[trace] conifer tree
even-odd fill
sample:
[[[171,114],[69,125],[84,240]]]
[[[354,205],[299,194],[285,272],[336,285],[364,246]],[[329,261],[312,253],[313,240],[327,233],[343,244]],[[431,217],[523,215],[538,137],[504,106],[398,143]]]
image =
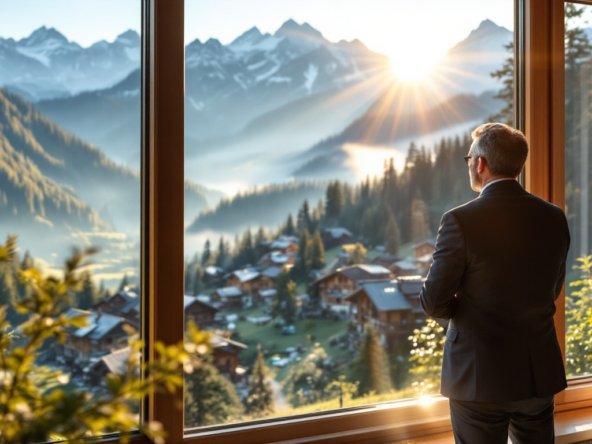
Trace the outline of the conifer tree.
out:
[[[311,229],[311,217],[310,212],[309,205],[307,200],[305,200],[302,205],[302,206],[298,212],[297,221],[297,228],[299,232],[302,232],[304,229],[309,230]]]
[[[512,40],[503,47],[508,51],[508,55],[504,62],[503,66],[498,70],[491,73],[491,76],[501,82],[501,89],[495,94],[494,98],[501,100],[504,104],[503,108],[496,114],[488,118],[489,121],[500,122],[510,125],[514,125],[514,45]]]
[[[296,228],[295,228],[293,219],[292,214],[289,214],[287,218],[285,226],[283,230],[283,234],[290,236],[295,235],[296,231]]]
[[[90,273],[86,272],[81,275],[81,288],[79,292],[77,292],[76,299],[77,300],[76,307],[85,310],[93,306],[96,301],[97,297],[97,292]]]
[[[389,365],[388,358],[381,344],[376,330],[369,323],[365,329],[366,331],[364,335],[359,353],[358,358],[355,364],[355,374],[359,382],[358,395],[364,395],[373,392],[379,394],[391,390],[391,383],[389,373]]]
[[[341,213],[342,209],[344,205],[344,198],[341,185],[339,181],[334,181],[328,185],[326,190],[325,207],[325,215],[328,220],[337,220]]]
[[[315,343],[307,355],[302,358],[299,362],[290,369],[284,383],[285,392],[289,397],[292,404],[296,406],[313,403],[324,399],[326,395],[330,395],[330,383],[335,379],[333,370],[329,364],[329,359],[327,353],[319,343]]]
[[[296,318],[297,302],[296,284],[290,278],[290,272],[283,270],[277,278],[276,289],[277,290],[276,297],[272,310],[273,315],[281,317],[284,321],[286,325],[292,325]]]
[[[308,249],[309,257],[309,261],[311,269],[319,270],[324,267],[325,263],[325,253],[324,246],[319,230],[316,230],[310,242],[310,246]]]
[[[204,286],[203,280],[204,276],[202,267],[197,264],[193,268],[193,276],[191,282],[191,292],[193,295],[197,295],[203,290]]]
[[[430,231],[429,217],[426,204],[421,198],[415,198],[411,204],[411,212],[410,216],[411,220],[411,226],[412,242],[420,242],[429,238],[431,230]]]
[[[217,267],[224,268],[226,267],[228,259],[228,247],[223,237],[220,237],[218,245],[218,247],[215,264]]]
[[[118,292],[124,291],[126,287],[130,286],[129,285],[129,279],[126,272],[124,274],[118,288]]]
[[[185,427],[194,427],[224,423],[239,419],[243,411],[243,407],[237,394],[234,385],[216,369],[209,359],[204,359],[194,366],[193,372],[185,376]]]
[[[249,380],[248,391],[246,402],[247,412],[254,417],[263,417],[273,412],[274,408],[274,396],[270,381],[270,373],[268,367],[266,366],[263,354],[259,347],[258,352],[253,366],[251,375]]]
[[[300,234],[299,241],[299,245],[294,272],[295,277],[301,279],[306,279],[310,270],[309,254],[308,251],[310,240],[310,235],[307,229],[304,227]]]
[[[210,241],[209,239],[206,239],[204,246],[204,247],[201,258],[201,262],[202,266],[205,266],[210,265],[210,262],[212,258],[211,246]]]
[[[385,233],[384,234],[386,251],[392,255],[396,255],[400,246],[400,231],[397,222],[389,208],[386,212],[387,215],[386,220],[386,224],[384,229]]]

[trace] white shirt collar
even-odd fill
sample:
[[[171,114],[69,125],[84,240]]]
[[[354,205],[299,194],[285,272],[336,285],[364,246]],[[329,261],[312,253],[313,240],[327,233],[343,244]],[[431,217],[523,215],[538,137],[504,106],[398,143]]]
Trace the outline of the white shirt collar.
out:
[[[511,178],[501,178],[492,181],[486,184],[482,189],[480,193],[481,196],[485,190],[490,186],[493,184],[498,182],[511,180],[515,181],[517,179]]]

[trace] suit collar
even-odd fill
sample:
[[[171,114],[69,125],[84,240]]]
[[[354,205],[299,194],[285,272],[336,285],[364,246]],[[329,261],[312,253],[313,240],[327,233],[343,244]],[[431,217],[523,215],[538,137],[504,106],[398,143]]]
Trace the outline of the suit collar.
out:
[[[521,185],[515,180],[511,179],[509,180],[502,180],[491,183],[483,189],[479,196],[480,197],[485,197],[501,195],[511,195],[522,194],[526,192]]]

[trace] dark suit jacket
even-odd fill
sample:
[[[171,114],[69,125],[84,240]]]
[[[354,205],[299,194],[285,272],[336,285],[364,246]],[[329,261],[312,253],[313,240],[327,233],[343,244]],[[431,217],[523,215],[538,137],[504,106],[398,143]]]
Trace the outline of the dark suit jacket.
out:
[[[570,240],[566,218],[561,209],[528,193],[515,181],[501,181],[491,185],[477,198],[444,214],[438,234],[433,262],[420,296],[423,309],[427,314],[436,318],[450,319],[444,348],[441,393],[448,398],[470,401],[501,402],[553,395],[566,387],[565,373],[553,321],[555,301],[561,290],[565,276],[565,263]]]

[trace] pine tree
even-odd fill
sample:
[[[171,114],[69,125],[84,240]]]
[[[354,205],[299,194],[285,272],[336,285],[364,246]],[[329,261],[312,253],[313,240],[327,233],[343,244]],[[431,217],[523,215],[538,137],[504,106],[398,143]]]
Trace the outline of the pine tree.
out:
[[[118,288],[118,292],[124,291],[129,285],[129,280],[126,272],[122,278],[122,279]]]
[[[359,382],[358,395],[364,395],[373,392],[378,394],[388,392],[391,388],[391,383],[389,373],[389,365],[388,358],[381,344],[376,330],[368,323],[366,330],[355,366],[355,373]]]
[[[292,236],[296,234],[296,228],[295,228],[293,219],[292,214],[289,214],[284,228],[283,230],[283,234],[290,236]]]
[[[204,275],[203,269],[197,263],[193,269],[193,275],[191,283],[191,291],[193,295],[197,295],[204,289],[204,285],[203,281]]]
[[[206,239],[204,246],[204,247],[201,258],[201,262],[202,266],[206,266],[210,265],[210,261],[212,260],[212,256],[210,240]]]
[[[84,272],[81,278],[82,282],[82,286],[80,290],[76,295],[76,307],[85,310],[93,306],[97,299],[97,292],[93,281],[90,272]]]
[[[274,396],[270,381],[270,373],[268,367],[266,366],[262,351],[258,347],[258,352],[252,370],[251,376],[249,380],[248,391],[246,402],[247,412],[254,417],[263,417],[273,412],[274,408]]]
[[[310,212],[309,205],[307,200],[305,200],[302,205],[302,206],[298,212],[297,221],[297,228],[299,232],[301,232],[306,229],[307,230],[311,230],[311,217]]]
[[[514,45],[512,40],[503,47],[510,53],[505,60],[502,68],[491,73],[491,76],[501,82],[501,89],[495,94],[494,98],[501,100],[504,104],[503,108],[496,114],[488,118],[489,121],[500,122],[510,125],[514,125]]]
[[[396,255],[400,246],[400,231],[397,222],[389,208],[386,212],[387,213],[384,237],[386,245],[385,246],[388,253],[392,255]]]
[[[411,212],[410,216],[411,222],[411,233],[413,242],[420,242],[425,240],[430,237],[430,228],[428,211],[425,202],[419,198],[415,198],[411,204]]]
[[[208,359],[203,359],[194,367],[193,372],[185,376],[185,427],[194,427],[224,423],[234,420],[238,420],[243,411],[242,405],[233,384],[222,375],[218,371]]]
[[[326,395],[330,395],[330,384],[335,378],[334,372],[329,364],[329,359],[327,353],[319,343],[315,343],[307,355],[289,370],[284,383],[285,393],[289,396],[291,403],[295,406],[313,403],[324,399]]]
[[[290,278],[290,273],[284,270],[277,278],[276,287],[277,292],[272,311],[273,315],[281,317],[284,321],[286,325],[292,325],[296,318],[297,304],[296,284]]]
[[[344,198],[341,185],[339,181],[334,181],[328,185],[326,190],[325,209],[325,217],[329,220],[338,220],[344,205]]]
[[[308,249],[309,257],[309,261],[311,269],[318,270],[323,268],[325,264],[325,253],[324,246],[319,230],[317,230],[313,236],[310,242],[310,246]]]
[[[310,235],[307,229],[305,228],[300,232],[299,242],[299,246],[295,265],[293,273],[296,278],[300,279],[305,280],[310,270],[309,255],[308,251],[310,240]]]
[[[223,237],[220,237],[218,245],[218,247],[215,264],[217,267],[224,268],[226,267],[228,259],[228,247]]]

